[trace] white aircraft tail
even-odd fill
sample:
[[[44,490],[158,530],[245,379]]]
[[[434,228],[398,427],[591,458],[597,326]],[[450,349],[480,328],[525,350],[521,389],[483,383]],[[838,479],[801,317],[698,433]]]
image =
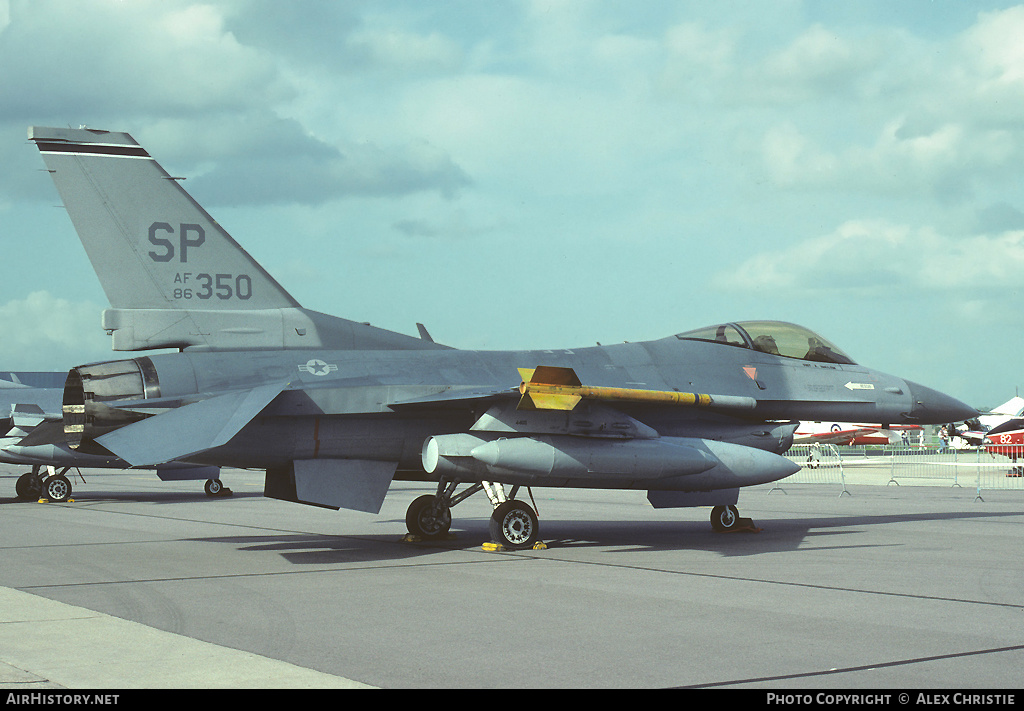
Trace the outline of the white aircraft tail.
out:
[[[1024,398],[1017,396],[998,407],[991,410],[990,414],[1009,415],[1007,416],[1018,417],[1024,415]]]
[[[112,308],[103,312],[103,327],[113,335],[113,350],[135,350],[170,347],[200,347],[210,349],[259,348],[441,348],[433,342],[302,309],[296,300],[247,253],[129,134],[90,129],[29,127],[28,136],[39,149]]]

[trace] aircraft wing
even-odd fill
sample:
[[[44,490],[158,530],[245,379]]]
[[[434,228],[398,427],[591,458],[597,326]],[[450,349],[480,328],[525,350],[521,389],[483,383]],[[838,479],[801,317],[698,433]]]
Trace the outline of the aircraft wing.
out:
[[[96,442],[133,466],[151,466],[190,456],[225,444],[268,405],[275,397],[287,387],[288,382],[275,382],[244,390],[230,392],[177,408],[126,426],[96,438]]]
[[[417,408],[456,407],[461,407],[504,399],[519,398],[519,391],[515,388],[485,388],[481,389],[457,390],[448,390],[443,392],[400,401],[388,404],[392,410]]]

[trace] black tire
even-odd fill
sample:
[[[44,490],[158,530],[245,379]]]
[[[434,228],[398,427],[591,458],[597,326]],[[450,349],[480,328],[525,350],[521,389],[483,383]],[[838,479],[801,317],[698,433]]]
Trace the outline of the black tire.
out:
[[[218,479],[210,479],[205,482],[204,490],[207,496],[213,497],[218,496],[223,492],[223,483]]]
[[[36,474],[29,472],[20,476],[16,482],[16,493],[19,500],[38,500],[42,493],[42,482]]]
[[[711,515],[711,523],[713,530],[720,532],[727,531],[736,527],[739,523],[740,518],[736,507],[731,505],[726,506],[717,506],[713,508]]]
[[[72,492],[72,486],[69,480],[63,475],[55,475],[44,479],[43,486],[42,496],[50,501],[59,503],[67,501],[70,497]]]
[[[439,512],[435,513],[433,507],[436,496],[427,494],[419,497],[413,501],[407,510],[406,522],[409,533],[424,538],[438,538],[444,536],[450,531],[451,519],[450,507],[443,506]]]
[[[500,505],[494,510],[489,523],[489,527],[493,542],[510,549],[519,549],[532,547],[538,538],[539,528],[539,521],[537,516],[530,506],[521,501],[511,500]]]

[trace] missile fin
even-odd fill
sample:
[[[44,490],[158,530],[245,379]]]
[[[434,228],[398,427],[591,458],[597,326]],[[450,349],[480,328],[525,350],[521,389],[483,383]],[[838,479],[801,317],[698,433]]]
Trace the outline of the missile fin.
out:
[[[573,369],[568,367],[546,366],[539,366],[532,371],[532,376],[528,381],[524,377],[524,381],[532,383],[540,383],[550,385],[581,386],[582,384],[579,378]],[[521,373],[525,369],[520,369]]]
[[[582,398],[578,395],[548,394],[528,392],[522,396],[517,409],[522,410],[561,410],[568,411],[574,409]]]

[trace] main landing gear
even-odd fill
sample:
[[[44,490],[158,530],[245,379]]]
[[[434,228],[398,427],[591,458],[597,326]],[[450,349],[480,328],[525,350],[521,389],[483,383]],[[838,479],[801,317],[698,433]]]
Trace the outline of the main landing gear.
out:
[[[494,543],[508,549],[532,548],[536,543],[539,531],[539,520],[533,508],[524,502],[514,499],[520,487],[515,485],[507,497],[501,483],[484,482],[473,484],[459,494],[454,493],[459,482],[448,482],[443,480],[439,483],[436,495],[422,495],[414,500],[407,510],[406,521],[410,534],[427,539],[443,538],[447,535],[451,524],[451,507],[480,491],[485,491],[493,507],[493,511],[489,524],[490,533]]]
[[[485,491],[494,510],[488,524],[493,543],[506,549],[520,549],[543,546],[538,540],[539,520],[533,508],[524,502],[514,499],[520,488],[515,485],[507,497],[501,483],[484,482],[473,484],[459,494],[454,493],[459,483],[441,480],[435,494],[425,494],[415,499],[407,509],[406,522],[409,534],[421,539],[443,539],[448,535],[452,521],[451,508],[479,491]],[[715,532],[759,531],[749,518],[741,518],[737,508],[732,505],[721,505],[713,507],[710,519],[712,528]]]
[[[37,500],[43,498],[55,503],[65,502],[71,497],[72,487],[70,480],[65,476],[71,467],[63,468],[58,474],[53,466],[46,466],[47,476],[42,475],[43,466],[35,465],[31,471],[20,476],[16,482],[16,493],[18,498],[22,500]]]

